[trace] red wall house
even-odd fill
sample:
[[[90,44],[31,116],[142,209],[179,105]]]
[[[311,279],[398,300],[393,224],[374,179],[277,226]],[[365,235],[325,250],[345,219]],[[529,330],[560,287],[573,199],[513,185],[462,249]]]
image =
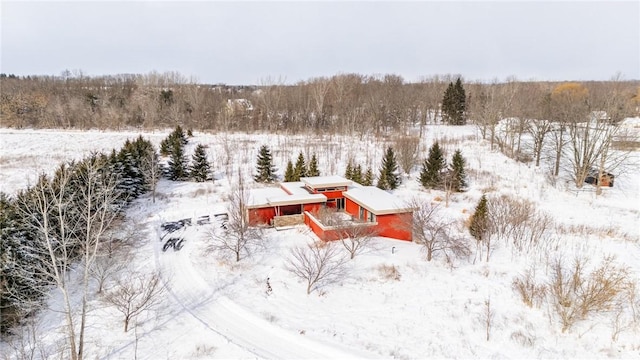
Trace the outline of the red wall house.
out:
[[[346,199],[345,210],[355,218],[363,221],[377,223],[376,228],[379,236],[389,237],[397,239],[411,241],[412,239],[412,214],[414,209],[408,207],[400,200],[387,192],[376,187],[369,186],[356,188],[351,189],[344,193]]]
[[[279,188],[269,188],[255,189],[251,191],[247,205],[249,221],[251,225],[266,224],[271,225],[273,219],[277,216],[281,216],[302,214],[306,211],[317,211],[326,201],[326,197],[320,194],[298,193],[292,194],[286,191],[285,187]]]
[[[316,213],[322,206],[335,207],[348,213],[358,221],[371,223],[376,229],[377,233],[381,236],[412,241],[411,222],[413,209],[405,206],[399,199],[387,192],[375,187],[363,187],[339,176],[301,178],[301,182],[282,183],[280,188],[265,188],[252,191],[248,214],[251,224],[271,224],[274,217],[283,215],[304,214],[304,223],[320,238],[324,240],[335,240],[339,238],[338,229],[323,226],[310,213]]]

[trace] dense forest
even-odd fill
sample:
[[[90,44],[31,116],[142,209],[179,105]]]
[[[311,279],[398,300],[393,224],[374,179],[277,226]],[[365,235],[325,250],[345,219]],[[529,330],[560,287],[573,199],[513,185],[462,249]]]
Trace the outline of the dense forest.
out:
[[[59,76],[31,76],[21,77],[5,74],[0,75],[1,87],[0,116],[4,127],[99,129],[139,128],[144,129],[171,128],[177,125],[198,130],[219,131],[261,131],[298,133],[311,132],[379,135],[404,133],[411,127],[448,120],[441,112],[448,110],[447,99],[452,95],[449,91],[454,84],[463,86],[463,106],[459,108],[461,117],[453,116],[451,124],[476,123],[482,127],[484,137],[491,133],[490,126],[505,118],[561,120],[594,111],[606,111],[614,122],[625,116],[638,115],[640,104],[640,80],[627,81],[616,78],[610,81],[568,82],[543,82],[521,81],[514,78],[487,83],[460,81],[457,75],[432,76],[414,84],[397,75],[378,75],[342,74],[329,77],[314,78],[291,85],[279,80],[268,79],[257,85],[239,86],[199,84],[177,73],[151,73],[143,75],[123,75],[88,77],[79,72],[66,72]]]

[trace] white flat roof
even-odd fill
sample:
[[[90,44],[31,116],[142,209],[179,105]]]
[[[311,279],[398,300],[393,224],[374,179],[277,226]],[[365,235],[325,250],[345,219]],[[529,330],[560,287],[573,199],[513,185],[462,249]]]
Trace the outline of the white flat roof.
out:
[[[284,182],[279,185],[283,188],[283,189],[293,195],[304,195],[309,194],[309,190],[305,189],[305,184],[302,182]]]
[[[276,198],[282,196],[290,196],[284,190],[279,187],[268,187],[270,188],[265,188],[251,189],[249,192],[248,207],[252,208],[268,206],[269,204],[269,198]]]
[[[268,200],[268,204],[272,206],[295,205],[299,204],[318,203],[327,202],[327,197],[321,194],[308,194],[287,195],[270,198]]]
[[[345,192],[343,195],[376,215],[380,215],[411,212],[415,209],[409,207],[400,199],[385,191],[373,186],[365,186],[357,188],[352,188]]]
[[[345,178],[341,176],[335,175],[329,176],[305,177],[300,179],[302,183],[314,189],[326,187],[331,187],[348,186],[352,184],[352,181]]]
[[[310,194],[307,190],[303,193],[295,193],[291,195],[279,187],[272,187],[268,188],[250,189],[248,202],[247,206],[250,208],[254,208],[289,205],[326,202],[327,200],[326,196],[319,194]]]

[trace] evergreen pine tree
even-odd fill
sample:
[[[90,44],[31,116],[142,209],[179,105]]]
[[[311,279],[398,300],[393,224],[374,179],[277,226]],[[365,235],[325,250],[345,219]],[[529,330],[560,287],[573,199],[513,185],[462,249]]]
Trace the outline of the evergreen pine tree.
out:
[[[172,148],[169,161],[168,162],[169,170],[168,168],[169,180],[180,181],[186,179],[188,174],[187,167],[187,162],[186,157],[184,153],[184,145],[180,142],[174,142]]]
[[[303,153],[301,152],[300,152],[295,165],[294,170],[294,181],[299,181],[301,177],[306,177],[306,165]]]
[[[460,192],[463,188],[467,186],[465,169],[464,169],[466,162],[460,150],[456,150],[452,158],[452,162],[451,164],[450,171],[452,178],[452,190],[456,192]]]
[[[196,147],[192,156],[192,163],[189,168],[189,172],[190,176],[194,181],[199,182],[204,182],[212,179],[211,174],[211,166],[207,158],[206,150],[206,146],[199,144]]]
[[[39,242],[34,240],[38,235],[30,223],[38,220],[27,216],[20,207],[28,206],[32,202],[29,198],[29,190],[19,192],[17,196],[18,200],[10,199],[5,193],[0,193],[0,237],[1,241],[0,252],[0,273],[2,277],[0,284],[0,308],[3,316],[0,316],[0,333],[4,334],[20,319],[9,315],[31,312],[33,304],[37,304],[42,299],[44,294],[49,294],[51,282],[45,276],[38,271],[32,271],[43,266],[40,255],[46,253],[47,249],[40,247]]]
[[[170,134],[170,137],[172,137],[172,141],[176,141],[182,143],[180,144],[185,145],[188,143],[188,139],[180,125],[177,125],[172,134]]]
[[[372,186],[373,184],[374,179],[373,178],[373,173],[371,167],[368,167],[363,177],[361,185],[366,186]]]
[[[440,148],[438,142],[435,142],[429,150],[429,155],[423,165],[420,175],[420,182],[424,188],[436,188],[441,185],[441,173],[445,166],[445,159],[443,153]]]
[[[172,138],[168,137],[164,139],[163,139],[160,144],[160,154],[163,156],[168,156],[171,149],[171,139]]]
[[[442,102],[442,106],[443,120],[451,125],[464,125],[466,122],[465,114],[466,110],[466,95],[460,78],[457,78],[455,85],[450,83],[445,91]]]
[[[363,178],[362,169],[360,164],[357,164],[354,168],[352,174],[352,178],[351,180],[359,184],[362,184]]]
[[[145,191],[144,180],[140,170],[135,163],[133,153],[125,147],[123,147],[118,155],[117,162],[118,160],[121,178],[117,188],[121,191],[123,191],[126,196],[127,201],[132,201]]]
[[[450,82],[445,91],[443,98],[441,107],[442,113],[443,121],[449,124],[453,124],[453,120],[455,112],[454,99],[454,85]]]
[[[487,200],[485,195],[482,196],[477,205],[474,213],[471,218],[471,221],[469,229],[470,233],[475,239],[479,241],[483,241],[488,234],[489,227],[488,214]]]
[[[460,78],[458,78],[454,87],[454,93],[456,116],[456,121],[455,125],[466,125],[466,94]]]
[[[295,178],[293,163],[289,160],[285,171],[284,180],[286,182],[291,182],[296,181]]]
[[[318,168],[317,159],[315,152],[312,156],[311,160],[310,160],[308,169],[307,176],[311,177],[320,176],[320,172]]]
[[[353,159],[349,158],[347,163],[344,177],[349,180],[353,180],[353,165],[352,160]]]
[[[254,179],[256,182],[269,183],[275,181],[276,177],[276,169],[273,164],[272,155],[270,150],[267,145],[262,145],[257,156],[256,175],[254,175]]]
[[[380,169],[380,174],[377,185],[380,189],[387,190],[392,190],[397,188],[400,183],[400,179],[398,175],[398,167],[394,152],[392,147],[388,147],[384,157],[382,161],[382,165]]]

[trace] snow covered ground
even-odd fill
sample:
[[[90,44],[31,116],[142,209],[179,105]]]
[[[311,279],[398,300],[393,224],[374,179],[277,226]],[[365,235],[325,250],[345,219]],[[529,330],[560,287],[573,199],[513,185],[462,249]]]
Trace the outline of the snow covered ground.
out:
[[[451,261],[439,256],[427,263],[421,245],[381,238],[375,240],[375,249],[348,262],[348,276],[307,296],[305,285],[284,268],[291,248],[315,240],[304,227],[265,231],[264,247],[238,263],[221,259],[206,251],[208,233],[215,231],[217,224],[188,226],[184,231],[185,244],[181,251],[162,251],[160,223],[218,213],[227,209],[227,197],[240,169],[249,180],[260,144],[268,144],[274,153],[274,161],[282,174],[287,160],[295,160],[299,151],[317,154],[322,175],[343,174],[349,156],[376,171],[387,144],[376,139],[333,136],[298,136],[267,134],[194,134],[187,151],[199,143],[206,144],[217,176],[215,183],[160,182],[155,204],[148,195],[135,201],[127,213],[129,224],[136,224],[134,257],[127,268],[145,272],[159,270],[167,290],[160,307],[142,314],[128,332],[123,332],[122,315],[95,295],[89,315],[86,353],[89,358],[109,359],[284,358],[386,358],[407,359],[440,358],[640,358],[640,324],[625,314],[616,325],[614,313],[603,313],[580,322],[566,334],[548,305],[527,308],[511,285],[514,278],[533,267],[541,279],[549,275],[548,259],[562,255],[569,264],[575,256],[586,255],[594,267],[607,255],[615,255],[616,263],[629,267],[632,279],[640,280],[640,172],[637,168],[616,178],[616,185],[597,197],[589,186],[579,191],[563,180],[551,187],[542,169],[516,162],[495,151],[479,140],[474,127],[430,126],[422,143],[420,159],[425,157],[433,140],[437,138],[449,157],[459,147],[467,160],[470,191],[452,196],[449,206],[442,211],[461,228],[482,194],[506,194],[531,201],[554,218],[559,230],[545,251],[518,253],[507,243],[495,243],[489,263],[472,256]],[[140,134],[133,132],[68,131],[0,129],[0,183],[4,192],[12,193],[26,186],[41,171],[51,173],[63,159],[78,159],[94,150],[109,150]],[[55,357],[64,344],[63,322],[58,296],[53,290],[47,309],[34,319],[38,357]],[[439,202],[445,195],[439,191],[425,191],[417,184],[418,166],[394,194],[406,199],[418,198]],[[20,358],[14,350],[19,341],[7,337],[0,345],[0,358]],[[167,135],[168,131],[141,134],[157,144]],[[396,279],[387,275],[392,267],[400,276]],[[268,277],[273,292],[266,293]],[[614,329],[622,329],[614,340]]]

